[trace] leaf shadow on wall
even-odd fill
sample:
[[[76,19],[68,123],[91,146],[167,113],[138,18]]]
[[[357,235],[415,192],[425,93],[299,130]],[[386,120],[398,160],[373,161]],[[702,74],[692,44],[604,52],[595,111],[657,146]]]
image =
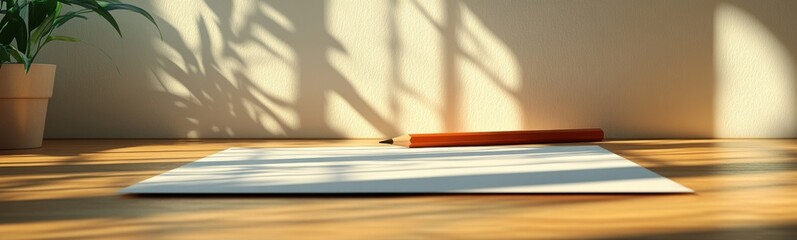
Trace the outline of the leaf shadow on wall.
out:
[[[157,56],[158,66],[154,66],[154,71],[165,73],[158,81],[166,91],[161,91],[160,101],[174,103],[173,116],[182,116],[186,121],[174,127],[184,130],[186,137],[288,137],[293,138],[344,137],[343,133],[328,124],[328,96],[335,93],[344,100],[364,119],[383,135],[398,135],[399,131],[388,120],[381,116],[327,60],[328,50],[346,54],[346,49],[325,30],[325,1],[304,2],[301,6],[282,1],[260,2],[245,15],[244,20],[234,19],[243,15],[232,7],[236,2],[220,1],[206,1],[207,8],[213,11],[213,16],[203,16],[196,20],[201,47],[193,49],[180,39],[177,27],[163,20],[159,21],[163,30],[165,44],[182,57],[183,62],[179,62],[165,55]],[[264,88],[285,83],[268,80],[269,74],[261,74],[262,79],[253,79],[247,72],[264,66],[247,62],[239,51],[241,45],[255,45],[260,54],[273,56],[292,68],[295,80],[295,98],[289,99],[279,96]],[[290,48],[293,56],[286,56],[271,42],[266,41],[258,31],[267,33]],[[175,84],[184,87],[190,98],[169,91]],[[276,10],[287,19],[274,19],[265,12],[268,8]],[[288,20],[293,29],[286,28],[279,20]],[[213,30],[221,34],[212,35]],[[281,90],[286,86],[276,86]],[[214,52],[220,48],[220,54]]]
[[[386,25],[390,36],[371,37],[367,31],[357,32],[359,26],[346,26],[358,38],[382,42],[389,50],[385,55],[373,54],[374,58],[345,64],[371,63],[390,66],[380,71],[391,71],[365,84],[369,86],[388,86],[387,101],[378,101],[366,96],[360,76],[351,77],[328,59],[331,52],[345,57],[358,57],[351,39],[339,39],[329,26],[339,15],[330,14],[332,2],[310,1],[299,4],[283,1],[206,1],[199,4],[209,10],[188,23],[159,19],[165,38],[162,42],[150,32],[152,28],[128,28],[124,41],[137,46],[110,52],[117,57],[120,51],[137,51],[127,63],[134,67],[122,68],[125,82],[99,81],[75,84],[71,91],[56,91],[47,131],[50,137],[108,137],[129,138],[192,137],[209,138],[222,137],[245,138],[251,137],[328,138],[350,137],[345,128],[368,128],[367,135],[394,136],[412,130],[415,125],[399,125],[395,119],[428,117],[435,126],[428,129],[443,131],[469,130],[474,116],[497,115],[475,125],[482,126],[516,126],[489,122],[510,111],[516,112],[519,129],[603,127],[609,138],[713,137],[715,127],[715,87],[714,15],[718,2],[673,3],[669,1],[586,1],[529,3],[524,1],[487,2],[450,0],[438,2],[442,9],[427,9],[431,1],[396,1],[378,3],[388,11]],[[487,51],[472,51],[465,46],[477,32],[469,24],[475,21],[483,25],[482,33],[491,38],[514,58],[512,64],[484,61],[490,46],[475,46]],[[793,57],[794,39],[787,26],[780,26],[776,17],[766,16],[772,7],[739,5],[762,20],[784,42]],[[481,109],[470,106],[480,94],[490,96],[502,94],[514,107],[499,111],[486,104]],[[416,35],[415,25],[407,25],[411,18],[419,18],[433,26],[436,36]],[[431,58],[435,65],[422,69],[424,81],[412,82],[416,77],[406,62],[420,62]],[[85,67],[62,63],[60,74],[72,74],[74,78],[86,78]],[[83,84],[114,93],[81,96]],[[517,86],[508,86],[501,71],[516,64],[517,73],[508,79]],[[439,99],[429,100],[431,94],[418,91],[424,87],[441,87]],[[270,65],[285,65],[290,74],[274,77]],[[350,108],[350,116],[340,117],[331,106]],[[158,9],[163,2],[140,1],[145,9]],[[435,45],[437,52],[417,53],[419,45]],[[475,81],[487,82],[493,89],[472,88]],[[96,116],[82,116],[71,112],[80,107]],[[242,12],[240,5],[252,2],[257,6]],[[199,28],[194,33],[183,28],[194,25]],[[278,60],[258,60],[257,54]],[[417,109],[427,109],[428,113],[418,114]],[[406,42],[412,38],[430,41]],[[412,104],[427,104],[413,110]],[[279,13],[284,19],[275,18],[273,12]],[[98,98],[107,103],[96,104]]]

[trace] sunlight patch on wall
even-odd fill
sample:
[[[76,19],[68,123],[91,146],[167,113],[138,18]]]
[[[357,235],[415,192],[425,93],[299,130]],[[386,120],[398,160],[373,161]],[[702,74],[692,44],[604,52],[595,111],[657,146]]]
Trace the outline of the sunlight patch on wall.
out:
[[[157,60],[164,69],[158,69],[152,73],[156,80],[151,84],[154,88],[184,99],[188,101],[193,99],[193,93],[185,86],[187,85],[168,72],[167,66],[174,66],[177,68],[169,70],[184,72],[201,72],[203,71],[198,64],[189,64],[194,56],[190,58],[184,57],[181,51],[171,46],[164,41],[154,45],[163,58]],[[186,46],[193,49],[200,47],[195,37],[188,37],[199,35],[195,20],[201,14],[190,14],[197,13],[203,8],[200,4],[182,4],[172,1],[155,1],[156,11],[161,14],[154,14],[162,18],[164,22],[176,25],[189,25],[194,27],[189,28],[179,29],[180,31],[175,33],[180,40],[186,42]],[[171,14],[165,14],[166,12],[179,7],[182,9],[182,15],[178,16]],[[189,40],[191,42],[189,47]]]
[[[462,52],[457,57],[463,89],[463,112],[465,127],[468,131],[507,130],[518,130],[522,123],[522,109],[517,95],[520,87],[520,71],[516,57],[503,42],[499,39],[464,5],[460,5],[462,24],[458,29],[457,38]]]
[[[438,132],[446,129],[446,110],[457,109],[455,115],[464,130],[512,130],[520,127],[522,114],[518,101],[520,71],[515,54],[461,1],[327,1],[320,5],[316,3],[302,3],[324,8],[323,18],[299,20],[302,12],[282,5],[250,0],[229,2],[193,1],[187,4],[177,4],[170,1],[153,2],[160,13],[160,17],[171,26],[180,26],[167,31],[166,42],[153,44],[159,49],[160,61],[164,67],[153,72],[157,79],[153,84],[168,95],[180,97],[180,114],[191,115],[194,120],[182,128],[191,137],[227,137],[232,134],[239,136],[286,136],[302,131],[302,121],[325,125],[334,137],[373,137],[403,132]],[[301,94],[307,94],[308,83],[324,97],[303,99],[315,99],[308,106],[319,106],[319,113],[298,114],[309,110],[296,107]],[[457,107],[451,107],[445,96],[458,95]],[[449,12],[457,12],[458,21],[446,22]],[[314,122],[304,118],[317,116],[324,122]],[[445,74],[446,69],[454,69],[454,74]],[[314,59],[323,51],[324,59]]]
[[[197,58],[200,62],[212,60],[213,59],[203,59],[205,56],[198,54],[204,51],[212,51],[216,52],[224,47],[220,41],[210,41],[213,39],[223,39],[222,34],[216,27],[216,23],[220,21],[216,15],[207,5],[202,2],[196,1],[181,4],[175,1],[159,1],[154,3],[161,13],[176,12],[180,14],[162,14],[158,15],[165,21],[175,26],[182,26],[177,33],[180,38],[180,42],[186,47],[195,53]],[[201,65],[197,65],[199,72],[206,72],[205,66]],[[182,9],[179,11],[174,11],[174,9]]]
[[[260,7],[265,15],[272,19],[273,21],[286,30],[290,32],[295,32],[295,27],[291,21],[283,14],[278,11],[271,6],[267,4],[262,4]]]
[[[379,134],[379,131],[368,121],[345,99],[338,94],[333,92],[330,92],[325,95],[326,99],[326,105],[327,112],[325,121],[329,124],[330,127],[344,134],[348,137],[355,137],[374,136]]]
[[[398,98],[398,106],[401,110],[401,115],[398,120],[399,128],[404,130],[408,133],[417,132],[436,132],[442,129],[443,119],[441,115],[444,92],[443,84],[440,80],[442,75],[442,60],[441,49],[442,37],[439,30],[439,25],[444,17],[444,9],[441,1],[399,1],[394,12],[395,16],[398,51],[397,73],[400,77],[394,89]]]
[[[327,10],[327,29],[334,40],[340,43],[344,51],[331,49],[326,52],[330,64],[380,116],[404,132],[438,132],[444,130],[445,96],[453,91],[462,96],[461,121],[467,130],[518,129],[521,124],[521,112],[516,94],[520,85],[520,70],[515,56],[505,44],[498,38],[463,4],[458,1],[398,1],[394,4],[386,1],[361,2],[345,1],[330,1]],[[339,102],[327,104],[327,116],[329,124],[347,137],[363,137],[379,135],[378,130],[352,130],[351,126],[371,125],[375,122],[363,121],[363,112],[348,105],[341,105],[345,99],[338,97]],[[462,12],[458,26],[446,26],[444,19],[450,7]],[[443,79],[446,64],[455,64],[457,71],[452,79]],[[446,38],[454,38],[457,45],[446,52]],[[391,96],[396,101],[399,114],[390,111]],[[446,27],[458,29],[453,36],[444,36]],[[446,89],[447,80],[459,82],[456,88]],[[448,62],[443,53],[454,55],[454,62]]]
[[[252,97],[252,101],[246,100],[244,105],[251,119],[255,119],[270,133],[280,136],[285,136],[290,129],[299,129],[299,119],[298,114],[292,105],[287,105],[276,99],[271,98],[267,96],[261,91],[250,89],[249,91]]]
[[[388,109],[390,88],[388,84],[390,76],[390,49],[386,43],[391,30],[384,27],[390,10],[386,7],[387,1],[329,1],[326,10],[326,28],[330,35],[332,41],[326,49],[327,59],[332,68],[332,72],[337,71],[340,75],[329,74],[320,81],[327,81],[326,86],[330,86],[326,93],[327,99],[327,108],[326,120],[332,128],[346,137],[359,137],[379,135],[379,131],[373,127],[374,123],[366,120],[363,114],[376,113],[371,118],[385,118],[391,115]],[[365,103],[352,105],[348,100],[360,101],[354,99],[362,99]],[[341,98],[340,94],[348,94],[347,99]]]
[[[295,101],[297,97],[296,68],[296,54],[292,46],[287,43],[287,36],[281,36],[276,33],[295,31],[293,24],[286,16],[266,3],[258,1],[236,1],[228,3],[232,6],[229,26],[217,26],[224,36],[220,38],[224,43],[225,47],[213,50],[215,61],[221,61],[225,67],[217,69],[236,86],[241,79],[236,73],[247,76],[253,87],[275,98],[285,101]],[[273,22],[277,24],[270,29],[263,21]],[[226,27],[231,28],[225,32]],[[215,6],[207,6],[211,8]]]
[[[795,85],[794,65],[788,51],[772,32],[756,18],[738,7],[727,4],[720,4],[715,13],[715,52],[717,81],[716,85],[715,132],[717,137],[793,137],[797,130],[797,123],[794,91]]]
[[[441,130],[440,107],[444,90],[440,81],[441,61],[440,48],[441,38],[437,21],[442,18],[443,6],[439,1],[398,1],[394,3],[387,1],[330,1],[327,10],[327,29],[334,40],[339,42],[345,51],[331,49],[327,51],[329,63],[357,93],[378,115],[370,118],[379,117],[405,132],[432,132]],[[373,122],[349,118],[363,118],[363,110],[352,107],[350,103],[342,106],[328,105],[328,115],[330,125],[337,126],[341,122],[360,122],[368,124],[373,127]],[[351,130],[350,126],[343,125],[334,129],[348,137],[359,137],[378,136],[384,134],[372,127],[370,132],[359,130]],[[356,114],[332,115],[342,112],[342,107],[352,108],[346,111]],[[391,101],[397,102],[396,108],[391,108]]]
[[[164,41],[153,44],[159,53],[160,68],[153,70],[153,88],[168,95],[183,99],[180,112],[195,115],[190,124],[181,125],[187,133],[186,137],[284,136],[288,132],[298,127],[297,109],[291,107],[298,97],[296,74],[296,55],[287,33],[293,33],[295,27],[288,17],[277,9],[261,1],[244,1],[220,2],[188,1],[184,2],[168,1],[152,1],[158,16],[163,19]]]

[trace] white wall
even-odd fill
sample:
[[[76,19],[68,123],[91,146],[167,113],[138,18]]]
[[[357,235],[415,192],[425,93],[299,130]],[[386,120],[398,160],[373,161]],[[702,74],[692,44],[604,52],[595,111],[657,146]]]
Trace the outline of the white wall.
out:
[[[57,80],[47,119],[46,137],[53,138],[307,138],[384,137],[419,132],[602,127],[610,138],[774,137],[797,137],[797,85],[794,73],[797,50],[797,1],[757,1],[586,0],[576,1],[364,0],[316,1],[192,0],[172,1],[131,1],[156,15],[165,39],[159,40],[155,28],[134,14],[117,13],[125,37],[121,40],[108,25],[96,17],[87,22],[72,22],[59,33],[77,37],[108,52],[114,63],[89,44],[54,43],[39,61],[58,65]]]

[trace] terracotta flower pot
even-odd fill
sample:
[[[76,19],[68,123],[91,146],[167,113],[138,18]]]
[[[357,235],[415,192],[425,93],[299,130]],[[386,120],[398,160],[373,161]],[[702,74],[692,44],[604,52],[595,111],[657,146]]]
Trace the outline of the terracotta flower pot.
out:
[[[33,64],[26,75],[23,64],[3,64],[0,68],[0,149],[16,149],[40,147],[42,144],[48,100],[52,95],[56,66],[49,64]]]

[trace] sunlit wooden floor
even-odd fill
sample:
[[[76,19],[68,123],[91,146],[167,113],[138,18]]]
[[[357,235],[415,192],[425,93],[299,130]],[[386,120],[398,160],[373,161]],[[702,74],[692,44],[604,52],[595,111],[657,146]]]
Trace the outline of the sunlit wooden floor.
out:
[[[0,151],[0,239],[183,239],[188,238],[233,239],[251,238],[262,239],[289,238],[318,239],[423,239],[432,238],[455,239],[527,239],[531,238],[654,239],[692,238],[701,239],[795,239],[797,235],[797,140],[664,140],[608,141],[599,145],[695,190],[697,194],[619,195],[435,195],[411,196],[305,196],[141,197],[119,196],[116,190],[229,147],[351,146],[374,145],[374,140],[320,141],[218,140],[192,141],[168,140],[48,140],[41,149]]]

